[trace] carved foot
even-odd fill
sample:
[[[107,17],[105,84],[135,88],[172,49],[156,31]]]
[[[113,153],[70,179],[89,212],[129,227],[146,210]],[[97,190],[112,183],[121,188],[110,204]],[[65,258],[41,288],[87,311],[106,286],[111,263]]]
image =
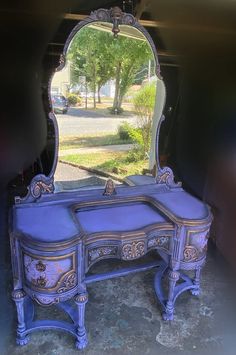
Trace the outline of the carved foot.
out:
[[[195,296],[198,296],[200,293],[200,288],[198,287],[196,288],[190,289],[190,293]]]
[[[77,340],[75,344],[77,349],[81,350],[86,348],[86,347],[88,343],[87,336],[85,333],[84,335],[79,337],[78,339],[77,337]]]
[[[16,340],[16,344],[22,346],[26,345],[29,341],[30,340],[29,336],[27,336],[20,338],[21,337],[17,337]]]
[[[190,293],[195,296],[198,296],[200,293],[200,281],[201,267],[198,267],[195,271],[195,276],[193,280],[193,286],[194,286],[191,290],[190,288]]]
[[[162,315],[162,319],[165,321],[171,321],[175,318],[174,317],[173,313],[171,313],[163,312]]]

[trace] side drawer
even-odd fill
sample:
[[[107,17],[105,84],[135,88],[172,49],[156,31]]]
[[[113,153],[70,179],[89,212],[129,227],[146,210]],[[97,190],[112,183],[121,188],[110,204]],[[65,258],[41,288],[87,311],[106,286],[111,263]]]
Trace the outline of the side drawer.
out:
[[[31,253],[23,250],[22,253],[22,258],[24,279],[25,285],[29,288],[40,292],[51,293],[58,293],[58,294],[66,292],[74,288],[77,284],[76,261],[76,251],[64,255],[56,256],[45,256]]]

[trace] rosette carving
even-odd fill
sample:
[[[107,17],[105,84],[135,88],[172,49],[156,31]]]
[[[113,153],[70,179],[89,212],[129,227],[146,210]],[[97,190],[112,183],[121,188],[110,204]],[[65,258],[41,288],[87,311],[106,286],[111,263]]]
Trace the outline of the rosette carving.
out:
[[[25,292],[21,289],[16,289],[18,290],[14,290],[12,293],[12,298],[14,301],[19,300],[25,297]]]
[[[198,258],[198,250],[193,246],[186,246],[183,252],[184,257],[184,261],[188,262],[197,260]]]

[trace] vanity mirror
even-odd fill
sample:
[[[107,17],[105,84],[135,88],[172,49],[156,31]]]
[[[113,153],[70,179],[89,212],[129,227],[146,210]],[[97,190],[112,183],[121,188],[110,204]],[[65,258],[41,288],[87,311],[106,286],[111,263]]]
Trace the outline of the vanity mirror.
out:
[[[48,96],[51,103],[51,112],[49,116],[55,127],[55,151],[54,162],[50,173],[47,177],[41,174],[34,177],[29,187],[28,194],[23,200],[27,201],[37,199],[43,194],[90,188],[103,188],[107,178],[111,177],[116,185],[126,185],[154,183],[154,179],[149,176],[143,176],[143,170],[154,176],[158,162],[158,146],[156,149],[157,128],[162,116],[166,93],[164,83],[160,74],[160,68],[155,46],[149,33],[129,14],[124,14],[116,8],[111,11],[101,9],[92,13],[90,17],[77,25],[67,39],[57,68],[48,86]],[[68,95],[70,99],[79,101],[77,106],[68,108],[63,102],[63,96],[68,94],[68,89],[73,89],[74,93]],[[102,104],[94,110],[97,101],[102,94]],[[63,111],[67,111],[66,115],[62,115]]]
[[[86,29],[92,37],[93,30],[107,33],[112,46],[116,47],[120,38],[139,41],[140,45],[151,50],[155,65],[156,102],[152,122],[152,132],[149,162],[149,168],[156,171],[152,174],[146,175],[136,174],[128,177],[119,185],[109,178],[106,183],[91,183],[66,189],[62,180],[54,182],[54,173],[60,175],[56,169],[58,153],[58,134],[55,114],[51,111],[50,118],[55,124],[56,138],[56,154],[52,170],[49,176],[39,175],[35,176],[30,184],[27,196],[23,199],[17,198],[11,214],[11,251],[14,282],[13,299],[16,304],[18,318],[17,343],[23,345],[27,343],[29,333],[42,329],[58,329],[69,332],[76,338],[76,348],[83,349],[87,344],[87,333],[85,327],[85,306],[88,300],[87,285],[99,281],[153,268],[157,269],[154,284],[155,293],[162,309],[163,320],[172,320],[174,315],[174,307],[177,296],[189,289],[194,296],[200,293],[200,273],[206,257],[208,234],[211,222],[211,213],[206,205],[183,190],[180,184],[175,182],[172,170],[168,167],[161,167],[159,162],[158,145],[160,126],[164,118],[162,114],[165,98],[165,92],[155,46],[149,34],[131,14],[124,13],[118,8],[96,10],[86,19],[77,25],[67,40],[58,70],[65,66],[65,58],[76,41],[77,33]],[[100,274],[91,273],[94,264],[104,259],[116,259],[126,261],[139,259],[153,250],[161,256],[148,263],[129,266]],[[54,305],[63,310],[69,315],[71,322],[58,321],[52,318],[38,321],[34,316],[34,306],[35,302],[44,307]],[[192,276],[187,276],[183,270],[192,270]],[[116,57],[120,55],[114,47],[113,53]],[[146,105],[149,95],[143,102],[142,109]],[[98,56],[94,56],[95,63]]]
[[[66,115],[60,114],[56,116],[59,127],[59,160],[54,176],[56,191],[67,191],[71,189],[98,187],[104,186],[107,177],[112,177],[116,184],[128,184],[127,175],[135,173],[141,176],[143,169],[152,171],[155,164],[155,135],[165,100],[165,88],[159,74],[159,69],[151,46],[147,39],[139,29],[124,24],[119,26],[119,34],[112,33],[112,24],[107,22],[92,22],[79,29],[66,46],[65,61],[63,69],[56,71],[51,83],[51,95],[53,99],[57,97],[54,93],[58,90],[66,91],[65,80],[69,80],[74,93],[68,95],[69,100],[77,102],[77,106],[70,107]],[[60,112],[59,107],[55,106],[55,111]]]

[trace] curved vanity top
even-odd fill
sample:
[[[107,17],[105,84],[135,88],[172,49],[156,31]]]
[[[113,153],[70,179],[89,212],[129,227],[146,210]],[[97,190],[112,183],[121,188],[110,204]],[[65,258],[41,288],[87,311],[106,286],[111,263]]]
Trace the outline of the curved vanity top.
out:
[[[117,195],[109,197],[100,195],[98,197],[98,191],[92,192],[85,196],[82,194],[70,199],[61,198],[51,203],[47,202],[19,205],[15,205],[13,209],[14,231],[19,234],[26,235],[36,241],[42,242],[60,242],[73,239],[86,233],[94,233],[104,231],[122,232],[132,230],[137,230],[148,225],[154,224],[175,222],[189,224],[205,224],[211,221],[211,214],[208,207],[201,201],[187,193],[182,188],[172,189],[156,189],[154,185],[122,188],[117,188]],[[111,209],[104,205],[109,205],[115,202]],[[131,200],[133,206],[129,205]],[[120,205],[118,200],[121,200]]]
[[[77,224],[69,208],[64,204],[57,204],[59,205],[32,206],[32,205],[28,208],[19,208],[15,209],[14,214],[14,226],[18,234],[19,233],[24,234],[32,238],[41,242],[59,242],[67,240],[72,239],[80,232]]]
[[[173,215],[179,219],[186,220],[203,220],[209,218],[210,214],[210,211],[207,205],[198,199],[189,194],[182,189],[171,190],[171,191],[164,193],[153,194],[149,197],[155,198],[154,199],[159,202]]]
[[[127,232],[142,229],[150,225],[167,223],[170,221],[162,215],[158,209],[153,207],[150,203],[138,201],[131,202],[115,203],[106,206],[101,206],[94,208],[80,208],[74,212],[82,228],[86,234],[106,232]]]

